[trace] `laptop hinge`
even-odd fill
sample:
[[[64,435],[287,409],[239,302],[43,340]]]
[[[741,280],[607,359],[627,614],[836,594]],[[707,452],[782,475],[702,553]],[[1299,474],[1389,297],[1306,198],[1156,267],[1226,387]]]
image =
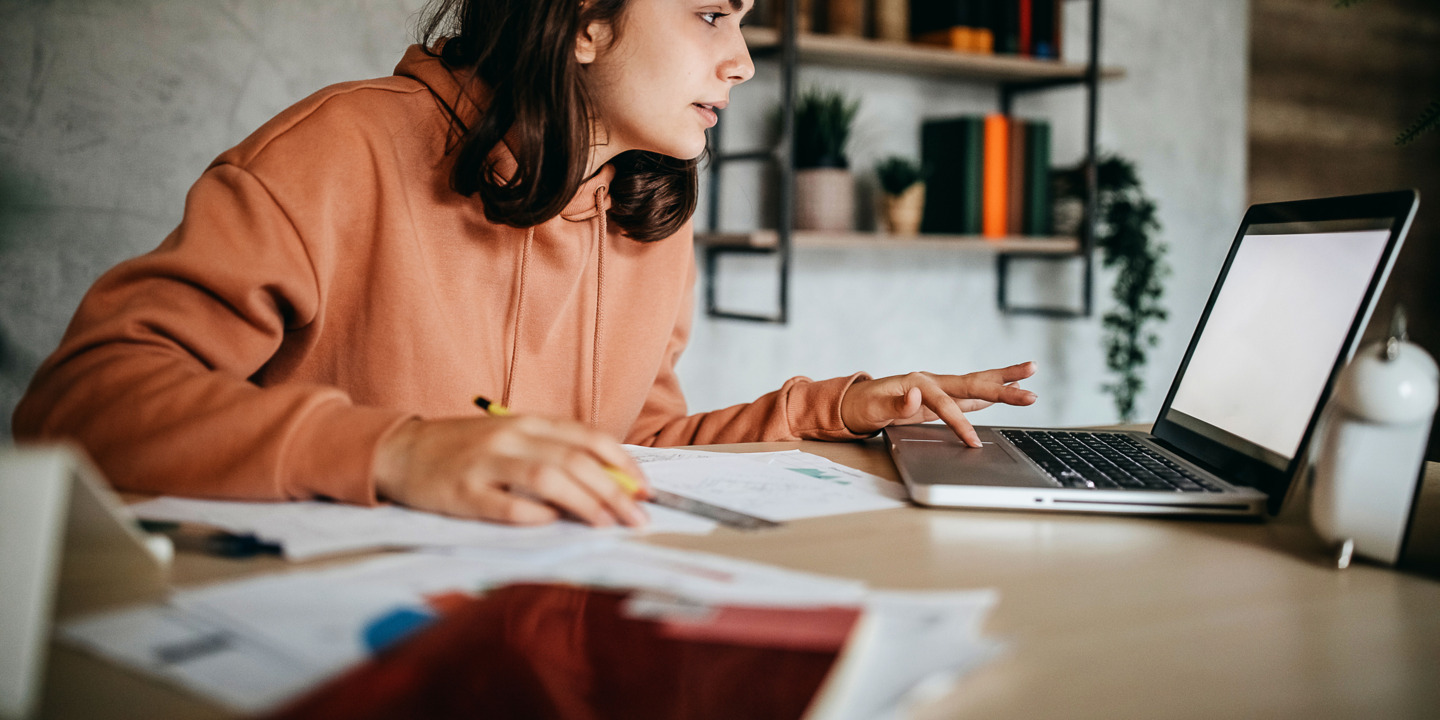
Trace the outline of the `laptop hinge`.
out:
[[[1221,478],[1231,485],[1239,487],[1252,487],[1252,485],[1231,477],[1220,468],[1200,458],[1171,442],[1152,433],[1147,436],[1155,444],[1213,475]]]

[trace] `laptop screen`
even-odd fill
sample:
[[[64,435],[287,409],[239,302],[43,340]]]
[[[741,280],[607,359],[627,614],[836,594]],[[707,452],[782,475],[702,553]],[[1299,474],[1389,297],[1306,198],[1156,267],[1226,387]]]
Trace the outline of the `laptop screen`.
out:
[[[1296,453],[1345,344],[1390,239],[1393,217],[1373,219],[1259,224],[1247,226],[1164,418],[1200,435],[1222,443],[1276,469],[1284,470]]]

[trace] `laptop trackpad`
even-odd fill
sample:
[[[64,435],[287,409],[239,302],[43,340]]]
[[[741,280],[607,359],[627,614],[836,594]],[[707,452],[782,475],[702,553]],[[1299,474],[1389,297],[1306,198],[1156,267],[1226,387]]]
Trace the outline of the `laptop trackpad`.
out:
[[[926,484],[949,484],[1009,487],[1051,487],[1055,485],[1028,464],[1020,461],[1013,453],[1017,452],[988,427],[976,428],[983,447],[970,448],[959,441],[948,427],[931,425],[905,427],[894,433],[893,441],[900,445],[899,451],[911,479]]]

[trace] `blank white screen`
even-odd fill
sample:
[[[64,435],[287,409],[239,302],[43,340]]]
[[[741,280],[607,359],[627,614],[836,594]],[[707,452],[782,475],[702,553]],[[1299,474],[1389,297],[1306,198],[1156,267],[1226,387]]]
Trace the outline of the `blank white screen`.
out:
[[[1293,458],[1390,236],[1389,230],[1244,236],[1172,403],[1172,408],[1289,458]]]

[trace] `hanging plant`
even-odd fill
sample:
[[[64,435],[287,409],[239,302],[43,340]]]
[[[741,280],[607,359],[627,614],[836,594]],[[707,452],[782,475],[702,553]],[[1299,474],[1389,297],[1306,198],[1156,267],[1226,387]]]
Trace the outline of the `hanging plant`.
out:
[[[1166,320],[1169,314],[1160,303],[1163,293],[1163,281],[1170,271],[1163,261],[1166,248],[1152,236],[1161,228],[1155,216],[1156,204],[1143,193],[1132,162],[1115,156],[1106,156],[1097,166],[1097,221],[1095,231],[1096,246],[1101,250],[1103,267],[1117,271],[1111,294],[1117,306],[1103,315],[1107,368],[1118,376],[1114,382],[1103,386],[1113,397],[1122,422],[1133,422],[1136,399],[1144,388],[1142,371],[1148,359],[1148,350],[1158,344],[1159,337],[1151,327],[1152,323]]]

